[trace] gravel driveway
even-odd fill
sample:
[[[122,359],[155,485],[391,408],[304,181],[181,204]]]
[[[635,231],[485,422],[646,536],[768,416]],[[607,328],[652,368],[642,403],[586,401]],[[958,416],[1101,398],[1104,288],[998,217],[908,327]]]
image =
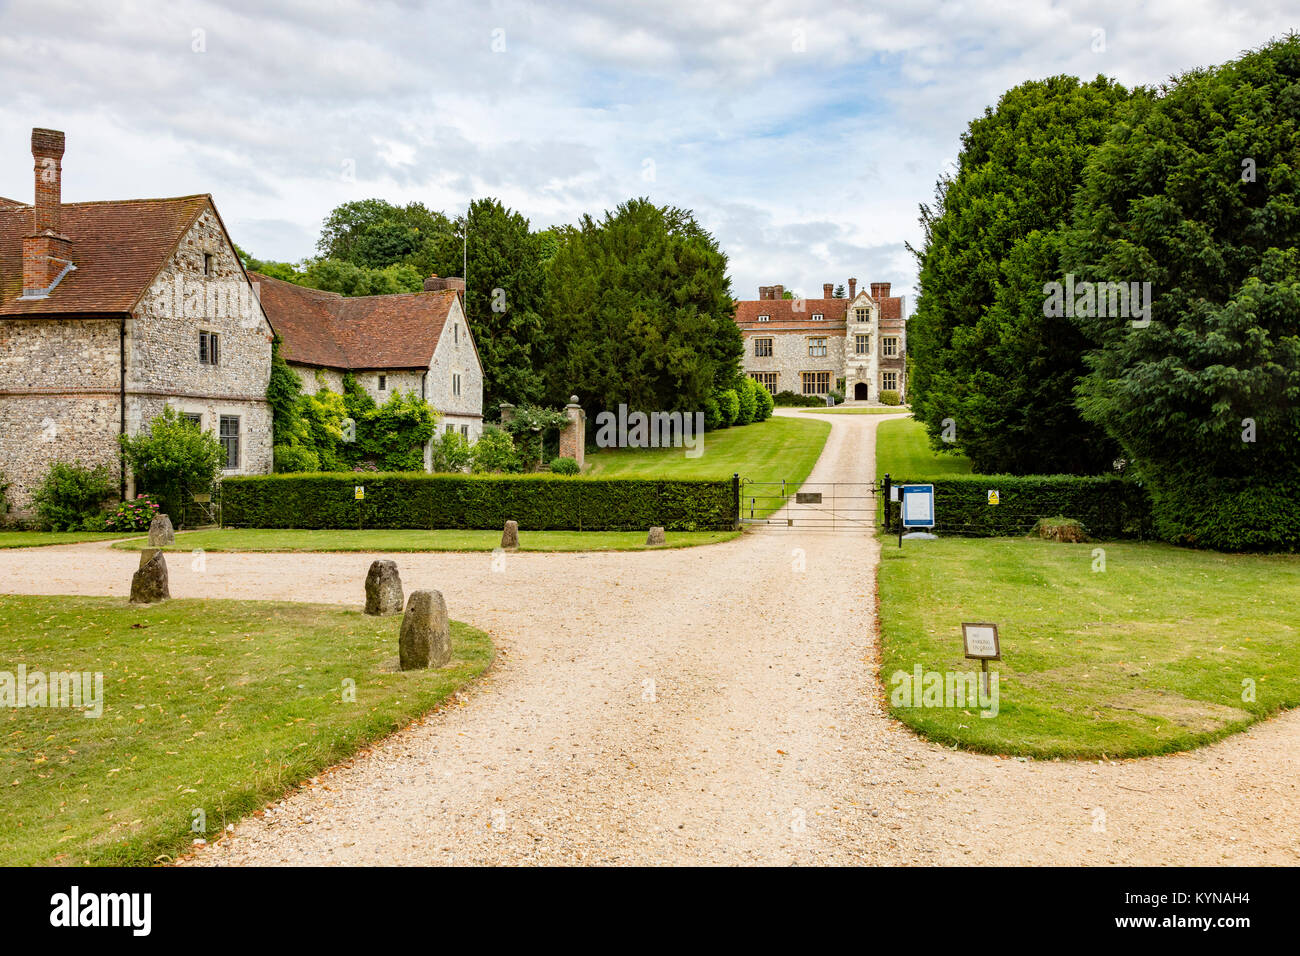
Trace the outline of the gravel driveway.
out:
[[[406,588],[442,589],[453,616],[490,630],[499,647],[498,663],[460,702],[389,738],[244,823],[189,862],[204,864],[674,864],[1034,863],[1041,864],[1295,864],[1300,862],[1300,712],[1291,712],[1216,745],[1183,755],[1108,763],[1037,762],[964,754],[926,743],[884,716],[875,675],[874,568],[879,545],[867,535],[781,529],[760,530],[730,543],[694,549],[638,553],[510,555],[499,572],[486,554],[395,554]],[[203,574],[178,555],[170,561],[172,595],[361,603],[364,574],[373,555],[208,554]],[[0,553],[0,591],[126,595],[137,557],[93,544]],[[831,436],[811,480],[863,481],[871,477],[878,416],[833,415]]]

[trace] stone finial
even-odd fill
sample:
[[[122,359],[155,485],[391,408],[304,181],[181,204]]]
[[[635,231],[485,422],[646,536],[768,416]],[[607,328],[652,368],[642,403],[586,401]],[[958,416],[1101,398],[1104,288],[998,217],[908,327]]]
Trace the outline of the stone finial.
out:
[[[408,670],[443,666],[451,660],[451,645],[449,621],[445,601],[441,592],[434,590],[417,590],[410,595],[402,621],[399,640],[399,656],[401,670]]]
[[[574,394],[570,396],[569,403],[571,405],[578,405],[579,403],[578,395]]]
[[[365,583],[365,591],[366,597],[365,614],[377,616],[402,613],[403,603],[403,590],[397,566],[393,560],[375,560],[370,566]]]
[[[507,520],[504,526],[501,547],[508,550],[517,550],[519,546],[518,527],[517,521],[513,520]]]
[[[148,543],[150,547],[161,547],[175,543],[175,535],[173,526],[167,514],[156,514],[151,521],[148,533]]]
[[[162,550],[154,550],[151,557],[142,564],[133,576],[130,595],[130,604],[150,604],[169,599],[168,573]]]
[[[666,542],[665,531],[663,527],[659,526],[654,526],[649,529],[647,540],[646,542],[647,546],[651,546],[664,545]]]

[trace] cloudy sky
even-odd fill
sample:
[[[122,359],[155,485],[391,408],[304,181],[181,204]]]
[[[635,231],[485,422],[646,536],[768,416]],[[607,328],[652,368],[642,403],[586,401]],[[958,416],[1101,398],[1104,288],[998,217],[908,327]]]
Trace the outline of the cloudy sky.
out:
[[[224,3],[0,0],[0,194],[31,202],[30,127],[65,129],[64,201],[212,193],[237,243],[259,258],[297,260],[312,254],[321,221],[338,202],[367,197],[422,202],[455,215],[471,198],[494,195],[541,226],[572,221],[636,195],[693,209],[730,256],[735,294],[752,299],[761,283],[819,294],[823,281],[889,281],[911,297],[916,268],[903,243],[918,240],[917,207],[956,155],[963,126],[1017,82],[1060,73],[1113,76],[1128,84],[1155,83],[1192,67],[1220,62],[1297,26],[1272,0],[1148,0],[1144,2],[872,2],[684,0],[441,3],[230,0]]]

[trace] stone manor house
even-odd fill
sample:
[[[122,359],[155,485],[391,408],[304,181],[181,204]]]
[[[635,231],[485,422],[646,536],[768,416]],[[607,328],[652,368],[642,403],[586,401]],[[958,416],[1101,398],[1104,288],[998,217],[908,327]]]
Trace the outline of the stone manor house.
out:
[[[735,319],[743,334],[745,344],[744,371],[773,392],[790,391],[805,395],[827,396],[841,379],[846,402],[879,402],[881,391],[896,391],[905,402],[906,390],[905,346],[906,342],[903,296],[890,297],[890,282],[872,282],[868,290],[858,291],[856,278],[848,279],[848,298],[834,298],[831,283],[825,283],[821,299],[786,299],[783,285],[760,286],[758,300],[737,301]]]
[[[444,426],[476,439],[482,427],[482,367],[463,312],[463,280],[431,277],[421,293],[349,299],[246,273],[210,194],[164,199],[63,203],[60,197],[64,133],[34,128],[31,143],[35,167],[35,203],[0,198],[0,473],[10,484],[7,494],[15,516],[29,512],[32,491],[55,461],[109,466],[124,498],[134,494],[133,479],[123,468],[117,436],[137,433],[169,405],[218,436],[226,450],[225,474],[267,473],[272,466],[272,417],[265,395],[270,373],[272,337],[281,334],[284,356],[312,391],[320,381],[337,391],[348,370],[381,403],[395,390],[414,390],[442,413]]]

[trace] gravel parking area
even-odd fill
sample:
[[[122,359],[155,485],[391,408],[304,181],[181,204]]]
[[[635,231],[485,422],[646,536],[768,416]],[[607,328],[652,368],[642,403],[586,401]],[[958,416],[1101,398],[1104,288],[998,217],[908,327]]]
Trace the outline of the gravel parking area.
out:
[[[875,669],[874,569],[879,544],[869,535],[774,528],[715,546],[664,552],[508,555],[499,571],[488,554],[397,554],[405,587],[442,589],[453,616],[491,631],[500,651],[495,667],[465,698],[323,775],[187,861],[192,864],[1144,864],[1300,864],[1300,713],[1290,712],[1216,745],[1187,754],[1120,762],[1038,762],[959,753],[924,742],[884,715]],[[169,555],[172,595],[360,603],[369,554],[208,554],[200,572],[182,555]],[[0,553],[0,591],[126,595],[137,557],[96,543]],[[875,430],[883,416],[831,415],[831,436],[810,481],[864,481],[872,477]]]

